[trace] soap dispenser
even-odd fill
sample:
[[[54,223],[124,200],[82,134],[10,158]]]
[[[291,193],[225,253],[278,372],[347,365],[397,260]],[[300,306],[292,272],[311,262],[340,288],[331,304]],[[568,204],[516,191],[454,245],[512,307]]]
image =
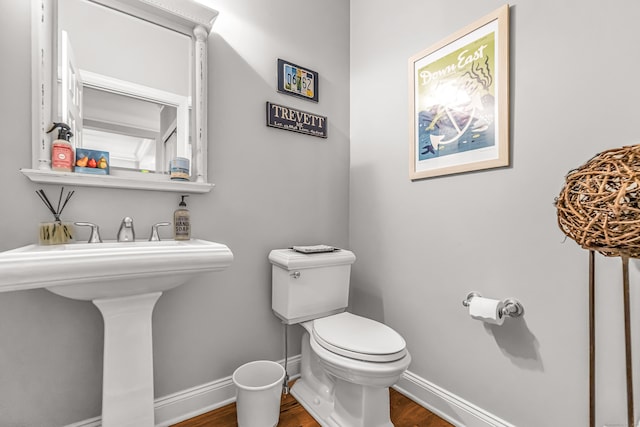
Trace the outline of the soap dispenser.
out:
[[[47,132],[48,134],[58,128],[58,138],[52,142],[51,151],[51,170],[58,171],[72,172],[75,160],[73,147],[69,141],[73,134],[69,126],[65,123],[60,123],[54,122]]]
[[[190,218],[190,213],[186,206],[187,206],[184,199],[189,195],[181,195],[182,199],[179,204],[179,208],[174,212],[174,240],[190,240],[191,235]]]

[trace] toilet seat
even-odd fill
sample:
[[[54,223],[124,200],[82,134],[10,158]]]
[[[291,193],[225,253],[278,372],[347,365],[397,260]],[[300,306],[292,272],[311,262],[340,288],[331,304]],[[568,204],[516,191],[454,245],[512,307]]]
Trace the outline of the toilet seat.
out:
[[[373,362],[392,362],[402,359],[407,353],[405,340],[395,331],[386,325],[373,320],[345,312],[338,314],[314,320],[312,330],[313,339],[321,346],[331,352],[352,359]]]

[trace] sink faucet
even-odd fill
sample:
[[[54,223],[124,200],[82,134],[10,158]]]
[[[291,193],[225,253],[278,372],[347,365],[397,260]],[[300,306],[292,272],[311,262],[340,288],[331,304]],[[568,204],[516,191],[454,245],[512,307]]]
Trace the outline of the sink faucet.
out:
[[[130,217],[125,217],[122,221],[117,236],[117,242],[130,241],[134,242],[135,238],[135,233],[133,225],[133,219]]]
[[[149,240],[150,241],[159,241],[161,240],[158,232],[158,228],[161,226],[167,226],[171,224],[170,222],[161,222],[153,225],[152,226],[151,234]]]
[[[102,239],[101,239],[99,230],[99,226],[95,224],[87,222],[75,222],[74,224],[78,226],[86,226],[91,228],[90,236],[88,240],[88,243],[102,243]]]

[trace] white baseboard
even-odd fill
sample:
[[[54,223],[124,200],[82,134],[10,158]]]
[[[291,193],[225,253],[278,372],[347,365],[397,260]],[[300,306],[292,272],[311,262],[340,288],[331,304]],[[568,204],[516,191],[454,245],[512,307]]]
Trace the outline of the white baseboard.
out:
[[[216,409],[231,403],[235,400],[235,388],[231,377],[227,377],[166,396],[155,400],[155,421],[156,427],[166,427]]]
[[[460,427],[515,427],[514,425],[507,422],[452,393],[408,371],[406,371],[398,382],[394,387],[395,389],[455,426]]]
[[[394,388],[424,407],[457,427],[516,427],[509,423],[467,401],[408,371],[403,375]],[[235,401],[236,389],[230,376],[156,399],[154,404],[155,408],[155,419],[156,427],[166,427],[216,409]],[[288,373],[291,379],[299,377],[301,356],[297,355],[288,359]],[[96,417],[65,426],[66,427],[101,427],[101,417]],[[284,364],[284,360],[280,360],[279,364]]]
[[[101,425],[101,417],[97,417],[85,420],[75,423],[64,426],[66,427],[100,427]]]
[[[166,427],[219,408],[235,401],[236,397],[236,390],[231,376],[230,376],[156,399],[154,403],[155,423],[156,427]],[[288,358],[287,370],[291,380],[299,375],[301,355]],[[101,427],[101,417],[96,417],[65,426],[66,427]],[[284,360],[277,362],[284,365]]]

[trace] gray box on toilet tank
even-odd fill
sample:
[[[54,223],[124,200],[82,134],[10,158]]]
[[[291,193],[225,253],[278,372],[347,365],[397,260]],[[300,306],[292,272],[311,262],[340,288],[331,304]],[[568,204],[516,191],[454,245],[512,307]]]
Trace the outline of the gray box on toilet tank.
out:
[[[350,273],[351,265],[356,259],[355,255],[347,250],[339,250],[325,253],[303,254],[290,249],[275,249],[269,255],[269,259],[272,264],[272,308],[275,314],[287,324],[294,324],[344,311],[348,305]]]

